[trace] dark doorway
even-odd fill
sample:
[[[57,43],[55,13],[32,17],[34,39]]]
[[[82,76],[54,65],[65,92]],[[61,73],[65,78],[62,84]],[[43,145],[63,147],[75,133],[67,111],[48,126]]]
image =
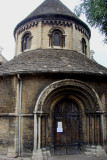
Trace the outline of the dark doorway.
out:
[[[71,99],[65,98],[67,99],[64,99],[58,103],[57,104],[55,107],[54,114],[54,154],[59,154],[57,155],[64,154],[76,154],[80,152],[81,144],[81,131],[80,133],[81,127],[81,121],[79,108],[75,101],[74,101]]]

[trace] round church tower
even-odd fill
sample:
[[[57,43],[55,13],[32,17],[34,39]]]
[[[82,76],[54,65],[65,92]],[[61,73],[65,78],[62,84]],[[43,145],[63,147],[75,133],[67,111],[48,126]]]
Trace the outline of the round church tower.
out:
[[[46,0],[21,22],[17,25],[14,31],[14,35],[16,40],[16,50],[15,54],[16,56],[24,52],[37,49],[61,49],[74,50],[80,53],[86,55],[89,59],[90,57],[90,46],[89,42],[91,34],[90,30],[87,25],[83,22],[62,3],[61,1],[57,0]]]

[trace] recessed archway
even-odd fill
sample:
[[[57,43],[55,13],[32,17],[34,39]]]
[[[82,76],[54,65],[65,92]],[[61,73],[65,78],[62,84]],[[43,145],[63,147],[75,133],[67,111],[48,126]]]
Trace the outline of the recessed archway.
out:
[[[92,112],[92,109],[96,111],[101,111],[102,109],[100,100],[96,92],[95,91],[95,90],[85,83],[81,81],[68,79],[66,79],[64,80],[57,81],[51,84],[45,88],[39,96],[36,103],[34,112],[45,112],[45,110],[47,106],[45,105],[47,100],[48,101],[50,100],[57,94],[61,94],[62,92],[62,91],[67,93],[67,92],[71,91],[76,92],[73,94],[75,94],[83,100],[84,97],[86,101],[89,102],[91,108],[90,108]],[[85,109],[88,111],[89,108]],[[81,93],[81,98],[80,96]],[[49,108],[48,109],[49,111]]]
[[[34,134],[34,144],[36,149],[43,148],[52,148],[54,141],[52,138],[53,136],[53,116],[52,114],[56,105],[64,98],[67,97],[71,99],[77,103],[80,108],[82,113],[82,117],[81,119],[83,123],[82,131],[83,135],[83,142],[82,142],[84,146],[89,145],[101,145],[101,137],[99,136],[102,136],[100,132],[101,124],[100,119],[101,113],[100,115],[101,109],[101,103],[99,98],[95,90],[85,83],[77,80],[72,80],[68,79],[64,80],[56,81],[45,88],[39,96],[35,106],[35,117],[34,122],[35,120],[34,129],[35,133]],[[39,141],[35,139],[39,137]],[[99,127],[95,128],[95,126],[96,125]],[[98,136],[96,132],[100,133],[99,134]],[[42,127],[42,132],[41,130]]]

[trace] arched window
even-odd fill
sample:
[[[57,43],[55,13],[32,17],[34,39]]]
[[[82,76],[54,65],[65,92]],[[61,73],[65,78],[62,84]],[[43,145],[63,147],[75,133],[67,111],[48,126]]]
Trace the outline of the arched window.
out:
[[[29,32],[30,33],[25,33],[23,37],[22,38],[22,51],[29,49],[30,49],[31,45],[31,33]]]
[[[86,55],[87,49],[87,47],[86,42],[84,38],[82,38],[82,53]]]
[[[53,30],[53,27],[50,31],[49,36],[49,46],[53,47],[52,48],[57,47],[60,48],[58,47],[62,48],[65,47],[65,35],[63,30],[58,28],[54,28]]]

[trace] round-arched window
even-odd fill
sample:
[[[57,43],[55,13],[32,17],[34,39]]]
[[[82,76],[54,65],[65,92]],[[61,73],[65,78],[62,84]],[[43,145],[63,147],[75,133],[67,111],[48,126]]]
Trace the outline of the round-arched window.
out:
[[[28,49],[30,49],[31,45],[31,33],[25,33],[23,37],[22,38],[22,51],[24,51]]]
[[[53,47],[52,48],[56,47],[60,47],[61,48],[65,47],[65,35],[63,30],[62,32],[62,30],[58,28],[54,28],[53,30],[52,28],[49,34],[49,46]]]

